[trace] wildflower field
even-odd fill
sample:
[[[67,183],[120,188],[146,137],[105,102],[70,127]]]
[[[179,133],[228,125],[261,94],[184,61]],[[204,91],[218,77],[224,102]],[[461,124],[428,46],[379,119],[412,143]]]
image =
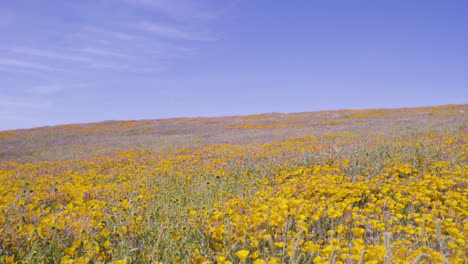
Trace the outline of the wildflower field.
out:
[[[468,105],[449,105],[434,107],[395,109],[349,110],[209,118],[190,118],[132,121],[113,121],[0,132],[0,263],[274,263],[468,263],[468,234],[467,117]]]

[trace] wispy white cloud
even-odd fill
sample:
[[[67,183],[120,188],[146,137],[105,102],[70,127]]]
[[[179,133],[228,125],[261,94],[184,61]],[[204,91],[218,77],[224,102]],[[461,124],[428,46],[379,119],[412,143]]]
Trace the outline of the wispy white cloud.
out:
[[[187,40],[210,41],[216,40],[215,38],[206,34],[188,32],[180,29],[176,27],[163,24],[159,23],[145,22],[137,23],[137,27],[142,30],[156,34],[160,36],[169,38]]]
[[[60,69],[52,67],[42,64],[30,62],[22,60],[14,59],[1,59],[0,57],[0,65],[5,66],[16,67],[30,69],[36,70],[51,71],[63,71]]]
[[[35,73],[35,70],[31,71],[30,69],[12,67],[12,65],[8,64],[1,64],[0,62],[0,72],[4,73],[21,74],[31,74]]]
[[[192,38],[191,34],[170,26],[159,24],[146,22],[142,22],[138,24],[138,27],[143,30],[158,34],[166,37],[173,38],[188,39],[192,39]]]
[[[120,62],[118,62],[114,59],[130,58],[130,56],[112,51],[111,49],[95,48],[94,47],[78,48],[61,52],[25,47],[15,47],[7,49],[11,56],[17,55],[16,58],[6,59],[0,59],[0,66],[6,66],[23,68],[32,70],[67,71],[61,67],[52,67],[51,64],[55,64],[59,61],[63,62],[72,63],[68,66],[73,67],[77,66],[83,69],[82,67],[94,69],[122,69],[124,65]],[[33,62],[24,60],[21,58],[27,58],[35,61]]]
[[[166,15],[174,18],[185,19],[191,19],[210,20],[215,18],[215,14],[214,14],[208,9],[200,5],[201,2],[196,1],[184,0],[123,0],[132,5],[145,7],[150,8]]]
[[[21,54],[33,56],[59,60],[72,61],[86,62],[90,62],[93,60],[91,59],[83,56],[79,56],[79,55],[72,51],[68,52],[72,54],[57,53],[59,52],[57,52],[39,49],[23,47],[14,47],[9,49],[10,51]]]
[[[128,67],[122,64],[108,63],[93,63],[88,66],[92,69],[100,69],[117,70],[124,70],[128,68]]]
[[[113,57],[129,57],[128,55],[120,53],[110,50],[103,49],[99,48],[83,48],[79,51],[86,53],[94,55],[104,56]]]
[[[135,38],[135,36],[132,36],[132,35],[121,32],[120,32],[113,31],[109,32],[111,36],[112,36],[118,39],[130,41],[130,40],[134,40]]]
[[[88,102],[105,94],[111,89],[124,89],[126,83],[144,83],[166,78],[164,74],[172,69],[177,72],[178,60],[195,55],[202,47],[201,42],[215,40],[216,32],[212,27],[214,15],[218,10],[211,5],[223,6],[226,0],[195,1],[191,0],[100,0],[92,5],[79,1],[62,5],[64,13],[73,10],[73,14],[56,15],[52,12],[32,9],[24,11],[12,3],[12,14],[5,14],[0,6],[0,30],[5,33],[0,44],[0,79],[2,83],[0,90],[0,119],[20,120],[21,116],[29,118],[23,122],[11,122],[7,126],[16,127],[21,123],[33,125],[36,119],[39,124],[49,123],[53,115],[75,114],[75,110],[67,112],[79,94],[88,94],[98,88],[103,91],[93,92]],[[79,88],[79,83],[89,83],[86,88]],[[122,85],[115,85],[117,77],[122,80]],[[0,122],[0,128],[5,125],[9,122]],[[41,115],[48,116],[44,120],[40,120]],[[77,110],[88,111],[77,106]]]
[[[168,67],[166,66],[160,65],[162,66],[147,67],[143,67],[132,69],[135,71],[133,72],[142,73],[155,73],[160,72],[166,69]]]
[[[113,38],[126,41],[132,41],[138,39],[138,37],[134,35],[127,32],[120,31],[116,30],[111,30],[100,28],[96,26],[84,26],[82,29],[83,32],[88,33],[92,33],[100,36],[106,38]],[[83,34],[80,31],[79,33],[75,33],[75,35]]]
[[[43,85],[35,86],[29,89],[29,93],[30,92],[34,94],[43,95],[54,94],[59,92],[65,90],[65,88],[63,85],[55,84],[50,84],[46,85]]]

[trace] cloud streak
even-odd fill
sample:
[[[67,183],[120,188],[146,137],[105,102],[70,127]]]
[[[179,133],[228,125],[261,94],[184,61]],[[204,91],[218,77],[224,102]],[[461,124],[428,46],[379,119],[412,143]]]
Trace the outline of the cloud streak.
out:
[[[60,69],[41,64],[21,60],[13,59],[1,59],[0,57],[0,65],[5,66],[17,67],[22,68],[37,70],[46,71],[63,71]]]
[[[194,19],[201,20],[211,20],[215,18],[215,15],[206,8],[200,6],[200,2],[195,1],[181,0],[122,0],[131,5],[139,7],[151,8],[152,9],[167,16],[183,20],[190,20]]]
[[[79,51],[93,55],[103,56],[110,57],[116,57],[127,58],[130,56],[120,53],[109,50],[97,48],[83,48]]]
[[[140,29],[166,38],[184,40],[207,41],[212,41],[216,39],[211,36],[204,34],[197,34],[182,30],[176,27],[158,23],[146,22],[137,23],[137,27]]]
[[[65,87],[61,85],[55,84],[51,84],[47,85],[42,85],[33,87],[29,89],[29,92],[34,93],[32,94],[45,95],[54,94],[59,92],[65,90]]]
[[[138,37],[134,35],[127,32],[124,32],[116,30],[108,30],[104,29],[94,26],[86,26],[81,30],[88,33],[92,33],[101,36],[120,40],[129,41],[133,41],[137,39]]]
[[[5,4],[12,10],[10,15],[3,15],[0,7],[0,27],[4,32],[0,42],[0,78],[2,82],[0,89],[0,114],[19,113],[29,117],[43,113],[50,116],[64,114],[59,110],[53,114],[49,106],[60,107],[72,105],[78,94],[90,92],[97,98],[137,83],[132,89],[150,91],[149,84],[174,75],[180,62],[195,56],[207,42],[216,40],[216,32],[209,30],[213,23],[212,15],[217,11],[213,7],[214,0],[201,2],[192,0],[119,0],[115,1],[99,0],[91,5],[81,1],[60,4],[63,14],[36,8],[40,3],[30,4],[31,9],[26,11],[22,10],[22,5],[12,1]],[[87,83],[87,88],[79,89],[76,84]],[[87,111],[77,106],[77,111]],[[154,89],[163,89],[155,86]]]
[[[10,49],[10,51],[20,54],[46,58],[51,59],[68,61],[89,62],[93,61],[92,59],[85,57],[72,54],[72,55],[60,53],[44,50],[32,48],[20,47],[15,47]]]

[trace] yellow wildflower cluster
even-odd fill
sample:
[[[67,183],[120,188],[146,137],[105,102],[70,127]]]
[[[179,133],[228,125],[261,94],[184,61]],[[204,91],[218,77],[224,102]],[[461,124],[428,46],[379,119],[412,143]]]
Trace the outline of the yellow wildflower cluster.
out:
[[[115,122],[83,125],[70,125],[38,129],[0,132],[0,263],[225,263],[347,263],[463,263],[467,260],[468,204],[467,164],[464,105],[417,109],[320,112],[289,115],[274,114],[245,117],[183,119]],[[412,120],[413,127],[407,128],[406,120]],[[145,148],[147,142],[155,145]]]
[[[423,253],[428,254],[434,262],[441,263],[445,260],[455,263],[464,263],[468,247],[465,237],[468,227],[464,221],[468,216],[467,188],[468,182],[465,176],[467,167],[452,165],[448,162],[439,162],[422,176],[408,164],[388,169],[386,173],[370,178],[359,176],[352,180],[342,172],[339,166],[318,165],[311,168],[284,169],[278,172],[274,181],[262,181],[263,188],[251,196],[234,198],[224,203],[216,205],[214,210],[207,214],[208,221],[206,231],[210,236],[214,254],[232,257],[232,253],[240,259],[239,252],[255,252],[250,258],[254,263],[258,259],[265,261],[275,256],[286,263],[367,263],[410,263]],[[409,173],[411,177],[401,177],[401,172]],[[234,252],[238,248],[243,250]]]

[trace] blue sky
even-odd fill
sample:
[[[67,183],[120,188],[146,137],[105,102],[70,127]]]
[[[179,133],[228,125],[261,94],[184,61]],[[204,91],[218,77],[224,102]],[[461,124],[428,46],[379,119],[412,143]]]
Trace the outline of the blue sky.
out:
[[[277,112],[298,112],[335,109],[397,107],[468,103],[468,1],[394,0],[296,0],[290,1],[246,0],[16,0],[0,2],[0,130],[60,124],[116,120],[235,115]]]

